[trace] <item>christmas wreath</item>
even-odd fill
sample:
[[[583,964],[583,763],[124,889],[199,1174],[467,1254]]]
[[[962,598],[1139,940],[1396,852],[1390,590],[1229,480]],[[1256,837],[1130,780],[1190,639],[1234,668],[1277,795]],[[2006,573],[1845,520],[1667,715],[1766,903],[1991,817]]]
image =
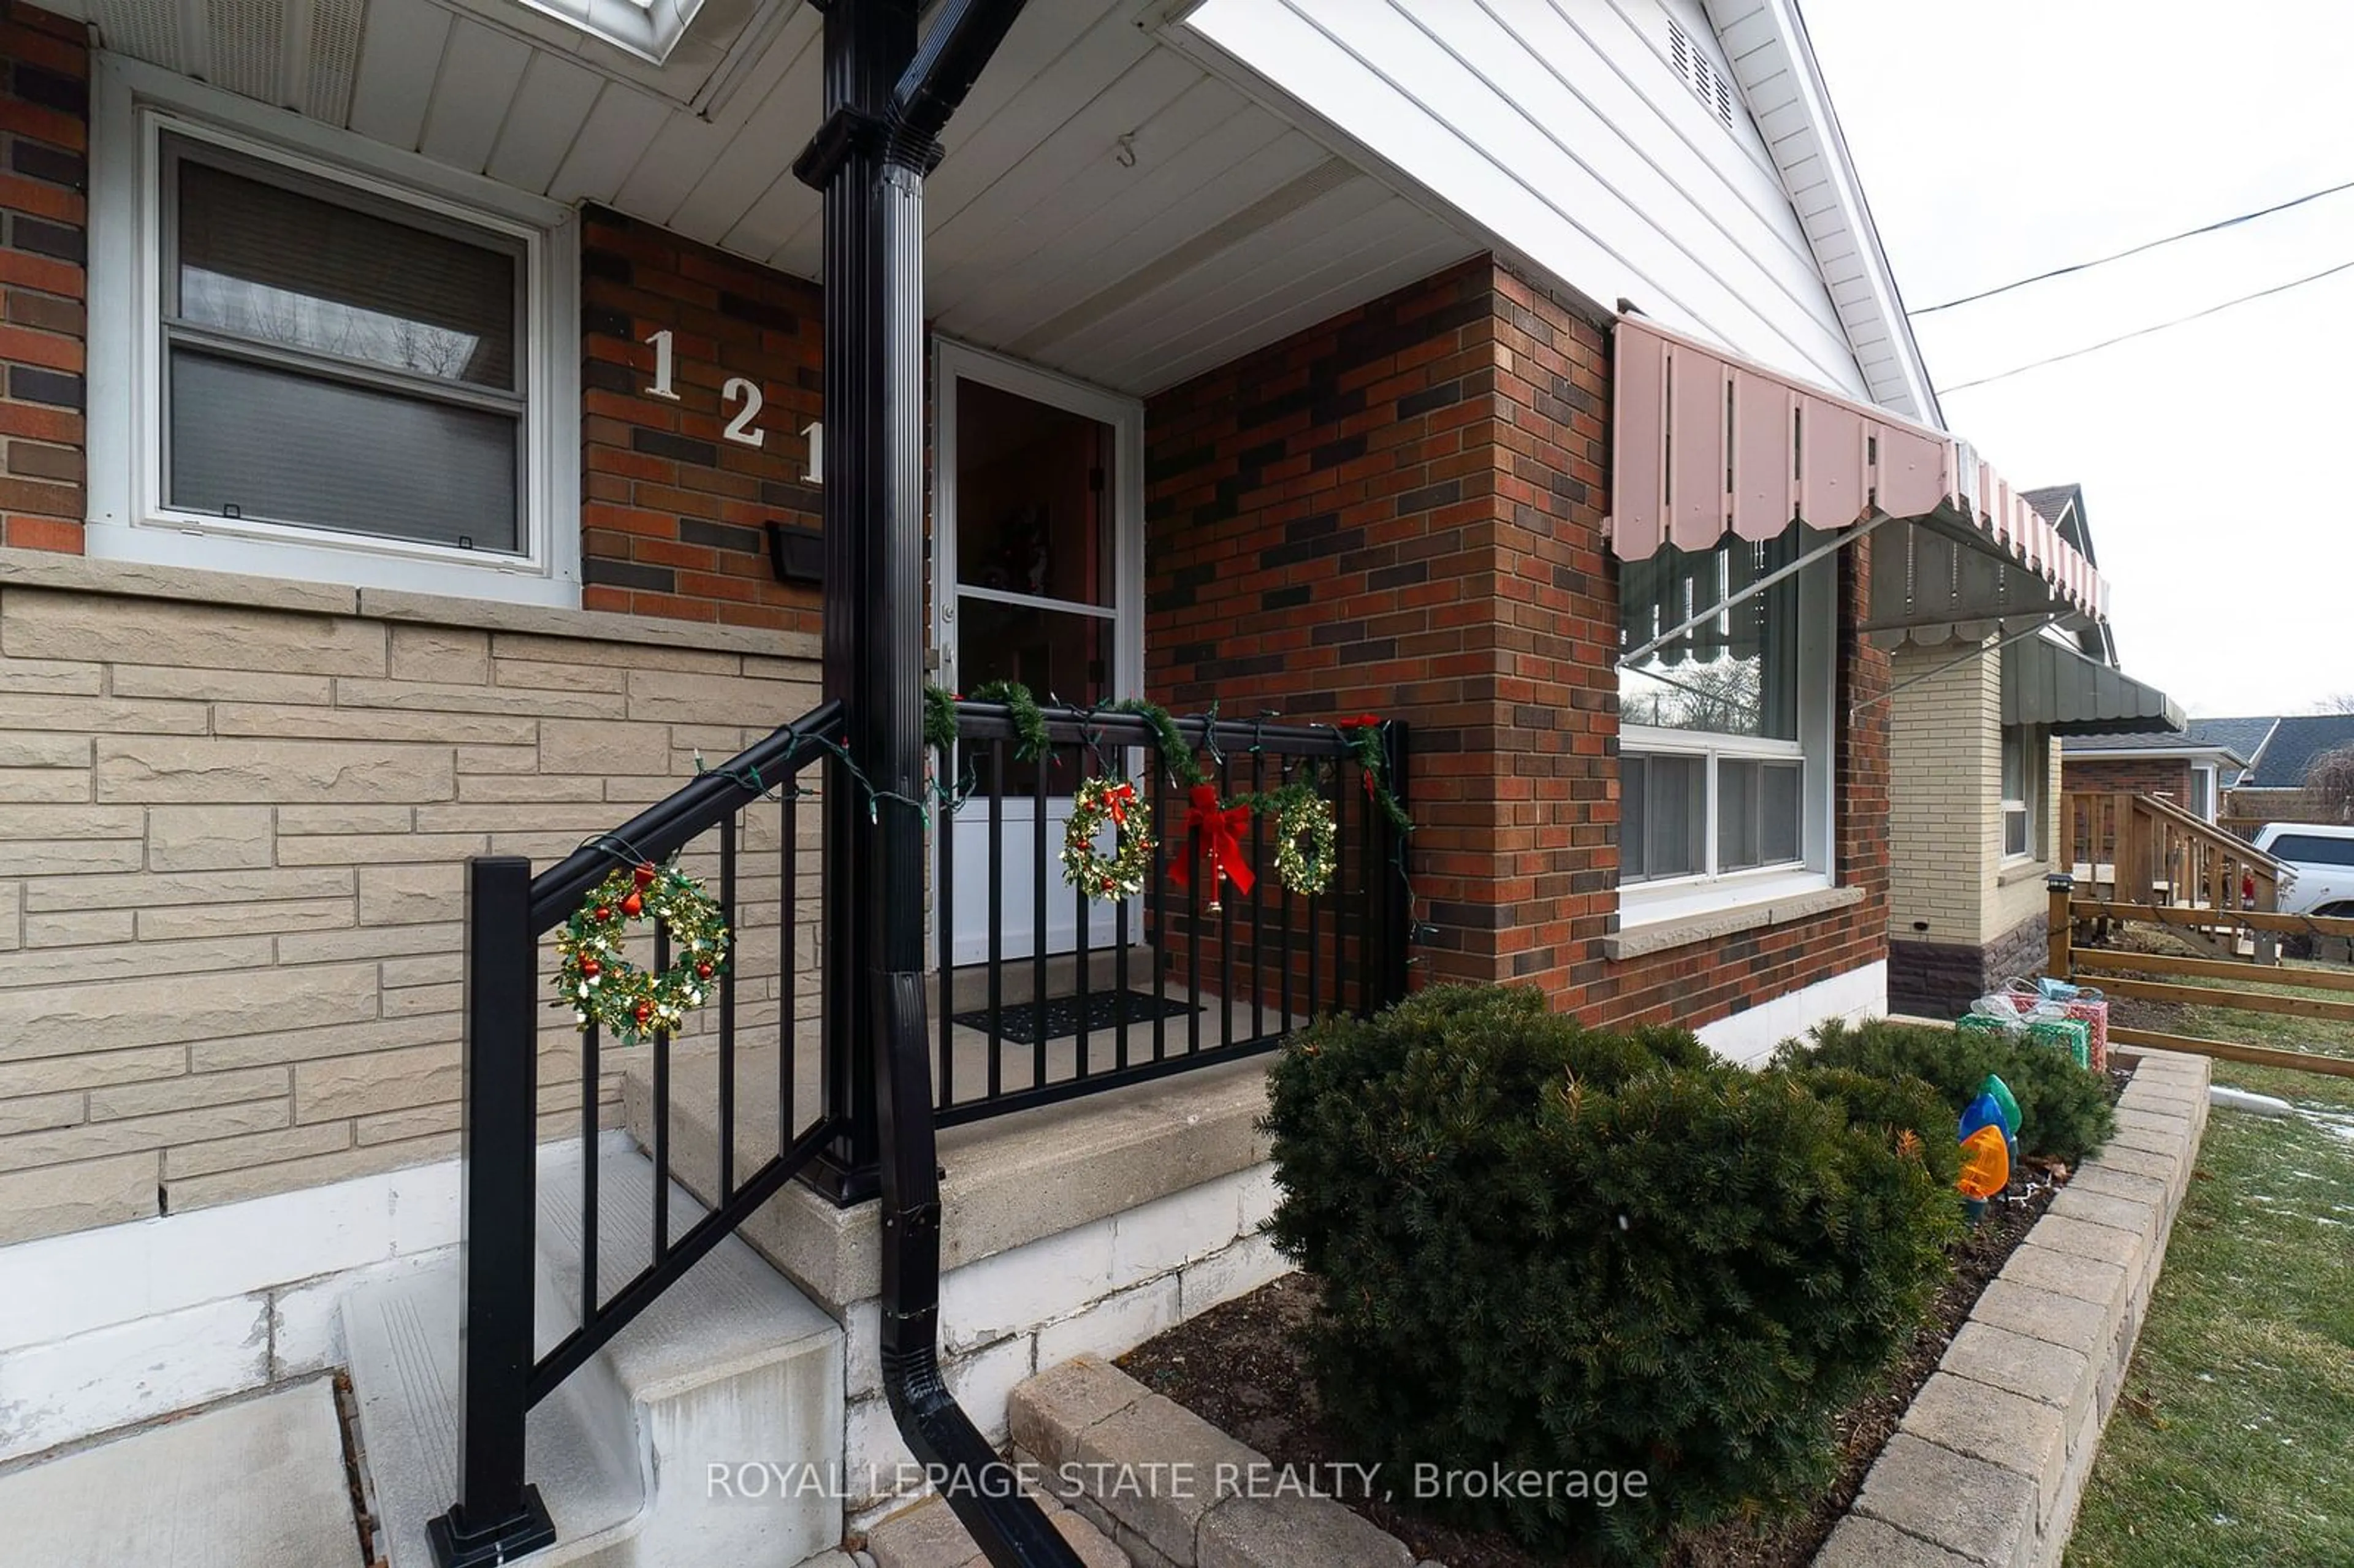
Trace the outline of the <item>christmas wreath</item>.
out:
[[[1276,871],[1284,886],[1296,895],[1320,895],[1330,885],[1337,861],[1337,821],[1332,804],[1312,787],[1298,782],[1273,792],[1261,810],[1270,810],[1274,819]]]
[[[1108,901],[1140,895],[1150,873],[1153,845],[1150,805],[1128,779],[1094,776],[1081,782],[1075,792],[1061,856],[1064,882],[1092,897]],[[1112,854],[1103,854],[1096,848],[1095,839],[1108,823],[1114,830],[1115,846]]]
[[[677,1029],[688,1011],[705,1002],[729,959],[730,936],[721,908],[673,863],[659,868],[650,863],[616,870],[593,890],[557,935],[560,963],[556,983],[561,1005],[569,1006],[582,1030],[599,1024],[628,1044],[654,1031]],[[622,955],[629,923],[648,916],[668,928],[673,956],[670,967],[657,973],[633,966]]]

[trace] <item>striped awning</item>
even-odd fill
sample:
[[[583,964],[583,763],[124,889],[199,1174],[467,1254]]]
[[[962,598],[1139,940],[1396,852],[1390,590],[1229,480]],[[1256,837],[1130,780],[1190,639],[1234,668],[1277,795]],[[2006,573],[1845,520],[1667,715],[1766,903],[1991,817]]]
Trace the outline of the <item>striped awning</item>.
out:
[[[2039,636],[2027,638],[2002,650],[2001,657],[2002,722],[2007,726],[2040,726],[2065,735],[2178,734],[2188,727],[2183,709],[2163,692],[2131,678],[2113,667]]]
[[[1869,629],[1975,636],[1980,624],[2035,616],[2079,625],[2106,620],[2108,588],[2097,570],[1965,442],[1626,315],[1616,325],[1613,490],[1609,532],[1613,551],[1625,561],[1647,560],[1665,546],[1683,551],[1711,550],[1727,535],[1756,542],[1779,536],[1795,519],[1826,534],[1867,524],[1875,536]]]

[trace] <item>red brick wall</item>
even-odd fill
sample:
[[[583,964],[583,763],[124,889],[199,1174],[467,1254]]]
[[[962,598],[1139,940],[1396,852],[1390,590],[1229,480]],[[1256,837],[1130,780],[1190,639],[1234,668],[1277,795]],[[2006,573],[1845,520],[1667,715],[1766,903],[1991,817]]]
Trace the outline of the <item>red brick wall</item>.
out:
[[[2163,757],[2081,760],[2062,757],[2062,791],[2122,792],[2163,796],[2179,805],[2187,806],[2190,797],[2191,765],[2186,758]]]
[[[1472,890],[1490,876],[1498,828],[1486,763],[1504,713],[1498,698],[1490,269],[1472,262],[1349,313],[1155,397],[1147,404],[1147,687],[1152,697],[1179,712],[1199,712],[1215,699],[1229,715],[1275,708],[1300,718],[1375,711],[1411,721],[1417,892],[1440,929],[1425,957],[1434,974],[1490,978],[1485,898]]]
[[[1182,712],[1218,699],[1228,713],[1274,706],[1293,714],[1379,712],[1410,721],[1417,890],[1437,929],[1417,966],[1423,977],[1529,981],[1593,1019],[1711,1022],[1761,1000],[1884,958],[1887,763],[1884,706],[1844,730],[1840,757],[1839,878],[1867,891],[1862,904],[1829,916],[1618,964],[1601,955],[1617,907],[1617,577],[1601,539],[1607,454],[1607,334],[1592,316],[1483,260],[1450,270],[1155,397],[1148,407],[1148,682],[1154,697]],[[1886,660],[1850,634],[1842,638],[1840,708],[1886,687]],[[1841,601],[1850,629],[1863,608],[1866,560],[1842,566]]]
[[[89,54],[84,26],[9,0],[0,0],[0,546],[80,553],[82,547],[84,415],[87,134]]]
[[[776,582],[766,554],[765,523],[817,528],[822,496],[806,483],[804,426],[822,417],[820,291],[814,284],[738,260],[610,211],[591,207],[583,217],[583,607],[813,632],[820,626],[818,588]],[[762,391],[758,449],[723,440],[723,429],[742,403],[722,407],[722,386],[733,376],[753,380]],[[655,352],[644,340],[662,328],[673,333],[673,402],[649,394]]]

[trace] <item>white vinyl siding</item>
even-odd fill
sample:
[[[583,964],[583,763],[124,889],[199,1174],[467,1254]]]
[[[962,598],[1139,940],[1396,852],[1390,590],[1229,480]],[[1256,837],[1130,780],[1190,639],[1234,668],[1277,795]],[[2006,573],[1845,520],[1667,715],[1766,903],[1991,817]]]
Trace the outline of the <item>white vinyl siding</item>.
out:
[[[1569,7],[1541,0],[1208,0],[1185,24],[1461,213],[1508,251],[1525,255],[1598,302],[1628,298],[1649,315],[1853,397],[1871,396],[1805,233],[1766,144],[1740,104],[1729,128],[1674,64],[1672,22],[1714,72],[1728,70],[1705,16],[1687,0],[1606,0]]]

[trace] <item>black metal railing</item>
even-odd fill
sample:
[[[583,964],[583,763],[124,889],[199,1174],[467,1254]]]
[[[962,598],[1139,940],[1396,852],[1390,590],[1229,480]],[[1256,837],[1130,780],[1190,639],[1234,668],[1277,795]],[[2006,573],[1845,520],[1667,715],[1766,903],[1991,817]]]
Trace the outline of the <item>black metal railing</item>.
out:
[[[525,1414],[791,1179],[825,1160],[843,1170],[873,1160],[873,1107],[854,1104],[840,1049],[809,1050],[819,997],[801,980],[798,935],[803,925],[802,775],[813,762],[838,758],[843,708],[829,702],[535,876],[521,856],[472,858],[467,878],[460,1499],[430,1524],[434,1547],[444,1567],[503,1562],[555,1540],[544,1508],[524,1475]],[[672,1067],[678,1041],[659,1029],[645,1043],[651,1083],[649,1245],[642,1264],[609,1290],[601,1249],[599,1137],[607,1112],[604,1044],[595,1025],[579,1032],[580,1282],[577,1325],[544,1355],[534,1357],[540,1020],[569,1033],[570,1012],[548,1009],[542,943],[615,868],[681,855],[691,872],[708,880],[735,941],[735,959],[721,971],[714,1006],[695,1016],[694,1044],[716,1057],[717,1152],[711,1210],[674,1236],[672,1233]],[[777,1152],[749,1172],[738,1172],[740,1043],[747,1030],[774,1024],[778,1053],[772,1086]],[[774,808],[774,899],[748,900],[748,856],[749,811]],[[776,936],[776,965],[748,964],[748,913]],[[650,938],[654,966],[668,964],[670,934],[657,922]],[[804,1088],[801,1066],[817,1054],[815,1084]]]
[[[520,856],[478,856],[469,863],[466,925],[465,1150],[460,1499],[431,1529],[444,1565],[504,1562],[554,1539],[524,1469],[525,1415],[796,1175],[844,1204],[874,1193],[877,1146],[873,1074],[858,1071],[870,1046],[824,1007],[814,968],[832,934],[817,930],[816,874],[826,813],[805,788],[811,765],[823,762],[825,791],[862,792],[882,810],[925,810],[919,800],[882,800],[846,755],[843,705],[829,702],[535,875]],[[967,1123],[1265,1052],[1313,1015],[1371,1011],[1404,994],[1411,917],[1404,838],[1373,797],[1362,758],[1339,729],[1270,722],[1178,720],[1176,729],[1225,798],[1307,779],[1333,805],[1337,852],[1330,885],[1314,896],[1288,895],[1274,874],[1271,825],[1254,816],[1246,850],[1257,880],[1214,910],[1199,876],[1180,888],[1170,873],[1185,850],[1184,803],[1154,727],[1134,714],[1047,708],[1044,753],[1023,759],[1011,711],[991,704],[959,704],[957,753],[937,756],[938,779],[959,782],[929,802],[935,853],[931,911],[937,940],[935,1125]],[[645,1252],[624,1275],[600,1236],[600,1210],[629,1200],[601,1190],[598,1139],[610,1111],[609,1051],[595,1026],[578,1032],[580,1216],[578,1323],[543,1355],[533,1355],[540,1041],[574,1034],[574,1018],[546,990],[554,966],[546,940],[613,870],[676,856],[714,895],[736,943],[710,1005],[691,1015],[679,1038],[657,1029],[640,1045],[652,1183]],[[1150,800],[1158,844],[1143,896],[1105,907],[1063,883],[1057,808],[1081,778],[1117,770]],[[691,1051],[700,1109],[714,1109],[716,1151],[709,1212],[673,1234],[673,1066]],[[986,881],[982,957],[960,963],[957,889],[970,876]],[[1406,781],[1405,728],[1394,723],[1381,730],[1379,779],[1401,800]],[[773,1155],[747,1171],[737,1146],[740,1129],[774,1119]],[[657,923],[645,939],[656,969],[669,961],[669,934]],[[1067,951],[1048,934],[1058,906],[1076,929]],[[1029,938],[1009,946],[1009,919],[1019,914]]]
[[[1335,727],[1260,721],[1177,720],[1177,731],[1225,800],[1309,779],[1334,810],[1336,860],[1330,885],[1315,896],[1288,894],[1274,873],[1272,824],[1254,814],[1246,843],[1255,879],[1247,894],[1226,893],[1215,911],[1198,874],[1178,886],[1171,870],[1186,853],[1185,800],[1154,726],[1140,715],[1105,709],[1045,708],[1046,751],[1023,759],[1013,711],[998,704],[958,704],[958,755],[938,758],[938,776],[957,781],[961,804],[935,834],[934,935],[940,987],[934,1072],[937,1124],[953,1126],[1267,1051],[1307,1018],[1332,1012],[1368,1012],[1405,994],[1411,916],[1405,837],[1379,803],[1354,745]],[[1055,809],[1085,777],[1118,774],[1150,800],[1157,845],[1143,896],[1106,906],[1065,883],[1059,865],[1064,831]],[[986,879],[986,951],[975,962],[954,914],[964,878]],[[1406,726],[1394,721],[1380,726],[1380,780],[1402,805],[1406,783]],[[1015,916],[1031,933],[1025,950],[1008,952],[1005,938]],[[1058,905],[1071,933],[1067,950],[1048,933]],[[1110,927],[1098,977],[1097,924]]]

